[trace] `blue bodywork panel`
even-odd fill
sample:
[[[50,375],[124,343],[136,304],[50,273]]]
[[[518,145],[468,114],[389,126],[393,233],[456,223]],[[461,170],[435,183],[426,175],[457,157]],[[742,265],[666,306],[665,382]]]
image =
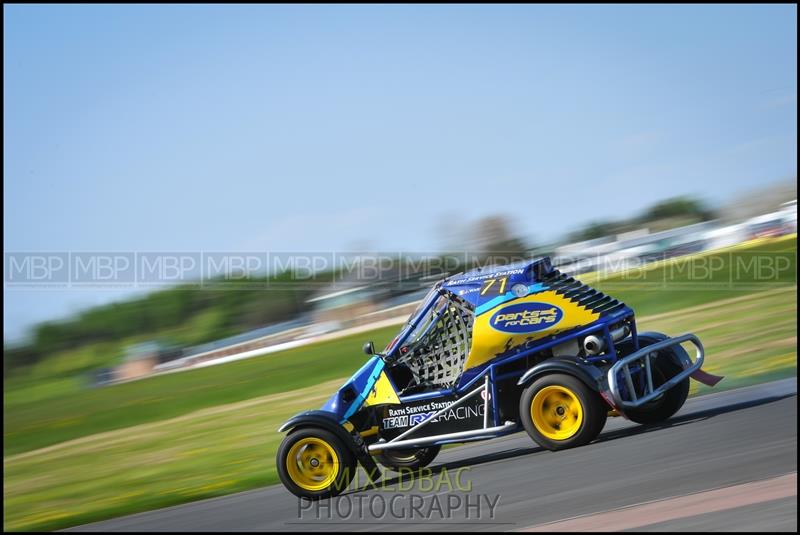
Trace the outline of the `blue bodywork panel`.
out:
[[[323,405],[322,410],[334,413],[343,424],[349,418],[360,408],[374,386],[385,365],[382,359],[377,356],[372,356],[346,383]],[[344,400],[348,391],[356,396],[348,401]]]
[[[531,261],[529,260],[503,266],[491,267],[472,271],[447,278],[441,284],[442,289],[460,297],[478,308],[483,307],[491,308],[507,300],[513,299],[514,295],[511,290],[515,285],[520,284],[527,286],[533,286],[534,292],[541,280],[541,274],[550,272],[552,268],[549,258],[544,258]],[[480,292],[482,284],[488,279],[495,279],[507,276],[507,284],[508,292],[503,296],[496,296],[492,294],[481,296]],[[487,306],[491,300],[491,306]]]

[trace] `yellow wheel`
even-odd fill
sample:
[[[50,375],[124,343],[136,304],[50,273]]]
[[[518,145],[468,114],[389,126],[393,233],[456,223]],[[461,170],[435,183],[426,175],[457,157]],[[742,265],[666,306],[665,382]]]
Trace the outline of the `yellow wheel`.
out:
[[[304,490],[315,491],[327,488],[335,481],[339,468],[339,459],[333,447],[322,439],[315,437],[308,437],[295,442],[290,448],[286,458],[286,468],[293,481]]]
[[[346,489],[353,477],[356,467],[353,455],[337,436],[327,430],[314,428],[302,428],[289,434],[284,440],[279,448],[276,462],[281,481],[295,495],[311,499],[318,499],[337,495]]]
[[[550,374],[539,378],[524,390],[520,399],[520,420],[527,432],[538,444],[547,449],[556,450],[583,445],[595,439],[603,428],[607,417],[608,407],[599,394],[575,377],[563,374]]]
[[[580,401],[575,393],[563,386],[555,385],[545,387],[537,392],[530,407],[531,417],[536,428],[548,438],[555,440],[563,440],[571,438],[579,431],[583,422],[583,416],[584,412]]]

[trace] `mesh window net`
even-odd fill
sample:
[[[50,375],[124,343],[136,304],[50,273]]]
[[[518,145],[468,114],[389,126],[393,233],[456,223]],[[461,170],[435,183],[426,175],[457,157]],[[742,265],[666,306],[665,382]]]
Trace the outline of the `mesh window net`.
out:
[[[452,297],[448,298],[442,297],[443,305],[434,307],[435,311],[425,333],[413,345],[412,349],[399,360],[409,367],[418,385],[427,385],[438,388],[451,387],[459,377],[470,349],[474,311],[468,303]]]

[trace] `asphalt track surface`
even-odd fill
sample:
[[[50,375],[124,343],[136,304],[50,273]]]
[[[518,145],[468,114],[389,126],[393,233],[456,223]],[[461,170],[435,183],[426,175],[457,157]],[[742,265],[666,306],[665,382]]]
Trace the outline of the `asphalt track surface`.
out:
[[[797,530],[797,380],[791,379],[690,399],[679,413],[663,425],[640,426],[618,418],[610,419],[599,439],[588,446],[553,453],[537,447],[525,433],[444,450],[432,466],[432,476],[399,481],[394,472],[386,472],[387,487],[354,489],[317,507],[302,503],[279,485],[77,527],[77,531],[289,531],[328,530],[364,531],[411,530],[589,530],[593,529],[663,531],[686,530]]]

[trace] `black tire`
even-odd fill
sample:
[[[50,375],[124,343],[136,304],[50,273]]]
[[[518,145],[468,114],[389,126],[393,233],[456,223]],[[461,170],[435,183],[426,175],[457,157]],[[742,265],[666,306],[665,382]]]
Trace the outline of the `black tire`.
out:
[[[667,391],[660,397],[642,406],[632,409],[625,409],[625,415],[632,421],[642,424],[652,424],[662,422],[674,415],[683,405],[688,397],[690,386],[690,379],[686,378],[675,386]],[[659,352],[658,356],[651,362],[653,377],[653,386],[656,388],[682,371],[681,367],[672,359],[672,355],[668,352]]]
[[[336,435],[322,428],[306,427],[290,432],[284,439],[279,447],[276,458],[276,464],[280,480],[289,491],[299,497],[315,500],[333,497],[345,491],[355,475],[357,463],[353,453]],[[311,457],[307,463],[300,459],[306,456]],[[318,464],[312,465],[315,458]]]
[[[413,450],[387,450],[376,455],[376,459],[385,467],[399,472],[402,469],[407,469],[416,470],[429,465],[436,457],[441,450],[441,446],[432,446]]]
[[[524,390],[521,396],[519,413],[522,424],[532,439],[545,449],[552,450],[560,450],[584,445],[595,439],[603,429],[607,418],[608,406],[599,394],[575,377],[563,374],[550,374],[536,380]],[[576,413],[579,407],[580,416]],[[534,412],[537,416],[535,423]]]

